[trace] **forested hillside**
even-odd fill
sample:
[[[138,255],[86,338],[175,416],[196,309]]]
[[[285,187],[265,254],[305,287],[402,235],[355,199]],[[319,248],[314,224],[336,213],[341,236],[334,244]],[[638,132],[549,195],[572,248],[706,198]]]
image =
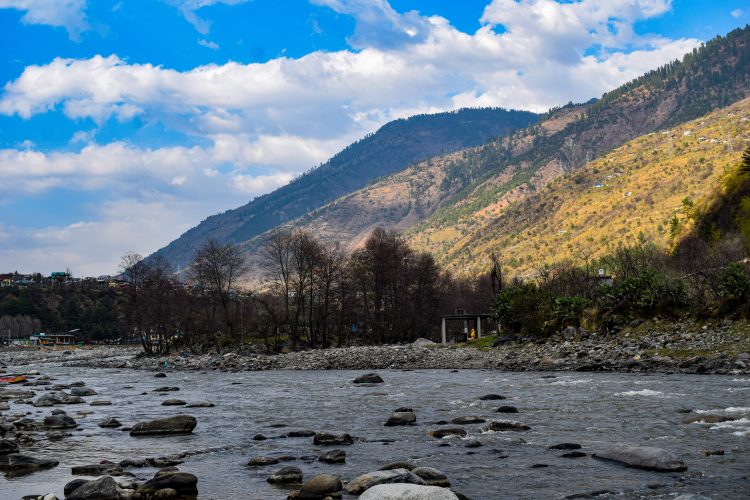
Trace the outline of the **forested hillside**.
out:
[[[483,144],[490,138],[502,136],[514,130],[523,128],[539,120],[539,115],[530,112],[490,108],[480,109],[465,109],[453,112],[415,116],[390,122],[376,132],[349,146],[322,165],[309,171],[290,183],[241,207],[208,218],[153,255],[165,257],[177,270],[183,268],[192,258],[196,248],[210,238],[223,242],[243,242],[279,225],[297,218],[339,197],[361,188],[374,180],[402,170],[412,163],[429,157]]]

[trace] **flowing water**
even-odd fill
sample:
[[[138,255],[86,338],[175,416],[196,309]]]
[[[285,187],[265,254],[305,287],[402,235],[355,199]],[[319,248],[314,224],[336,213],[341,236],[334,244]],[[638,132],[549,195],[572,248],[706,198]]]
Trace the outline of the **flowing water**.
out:
[[[72,436],[56,442],[41,441],[26,453],[60,460],[58,468],[10,479],[0,477],[0,499],[53,492],[62,498],[62,485],[73,479],[69,467],[107,460],[154,457],[189,451],[204,452],[186,459],[179,469],[197,475],[200,498],[223,499],[284,499],[289,491],[267,484],[266,477],[284,465],[297,465],[307,476],[327,472],[349,479],[393,461],[409,460],[444,471],[457,490],[474,499],[544,499],[603,490],[614,492],[601,498],[672,498],[681,493],[698,493],[717,499],[750,498],[750,377],[717,376],[556,373],[554,379],[541,373],[508,373],[492,371],[380,371],[386,383],[364,387],[350,383],[361,371],[306,371],[170,373],[167,378],[155,378],[147,371],[88,369],[44,365],[37,368],[63,384],[81,380],[100,394],[86,399],[110,399],[113,406],[70,405],[62,407],[81,424]],[[637,470],[587,457],[575,459],[559,457],[564,452],[546,449],[550,445],[563,442],[582,443],[584,453],[601,441],[665,448],[679,456],[689,466],[687,472],[667,474]],[[346,448],[346,464],[334,465],[298,460],[260,468],[246,467],[249,458],[260,455],[317,456],[325,449],[313,446],[312,438],[285,438],[254,441],[256,433],[275,438],[297,428],[346,432],[361,440]],[[112,415],[125,424],[180,413],[193,414],[199,421],[193,435],[135,438],[120,430],[100,428],[95,424]],[[482,425],[465,426],[469,437],[438,440],[426,435],[436,422],[469,415],[500,420],[511,418],[532,426],[530,431],[487,433]],[[413,407],[419,424],[411,427],[383,427],[392,410],[402,406]],[[737,417],[735,421],[712,425],[683,423],[687,409]],[[166,398],[215,403],[213,408],[164,407],[159,403]],[[9,414],[27,411],[38,420],[52,409],[13,404]],[[518,407],[518,415],[493,413],[501,403]],[[479,401],[480,395],[497,392],[508,397],[506,401]],[[179,386],[181,391],[159,395],[152,390],[162,385]],[[155,469],[129,469],[145,480],[153,476]],[[724,456],[705,456],[702,450],[725,450]],[[483,445],[473,449],[464,445],[477,438]],[[82,410],[94,412],[87,416],[77,415]]]

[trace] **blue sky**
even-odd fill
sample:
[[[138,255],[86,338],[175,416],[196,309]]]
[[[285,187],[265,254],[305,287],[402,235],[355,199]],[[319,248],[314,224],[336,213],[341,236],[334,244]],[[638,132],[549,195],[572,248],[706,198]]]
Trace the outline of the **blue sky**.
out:
[[[113,272],[125,250],[149,254],[211,214],[233,208],[283,184],[389,120],[423,112],[435,112],[469,106],[499,106],[540,111],[568,101],[586,101],[688,51],[701,42],[750,23],[750,3],[745,0],[610,0],[606,1],[500,0],[67,0],[0,0],[0,270],[49,272],[69,268],[78,276]]]

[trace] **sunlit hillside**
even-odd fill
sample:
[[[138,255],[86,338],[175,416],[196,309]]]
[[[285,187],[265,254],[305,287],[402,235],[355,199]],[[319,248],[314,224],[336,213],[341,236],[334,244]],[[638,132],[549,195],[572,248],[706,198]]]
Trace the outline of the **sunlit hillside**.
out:
[[[602,256],[618,245],[648,240],[669,248],[692,223],[693,205],[702,204],[720,192],[722,176],[737,163],[743,150],[750,142],[750,98],[731,106],[673,128],[640,137],[587,164],[570,175],[557,179],[525,199],[508,204],[507,197],[476,212],[472,230],[460,235],[461,225],[451,224],[422,227],[410,233],[410,242],[418,248],[432,251],[442,263],[459,272],[472,271],[487,267],[489,253],[498,252],[513,275],[531,275],[542,264],[571,260],[579,263]]]

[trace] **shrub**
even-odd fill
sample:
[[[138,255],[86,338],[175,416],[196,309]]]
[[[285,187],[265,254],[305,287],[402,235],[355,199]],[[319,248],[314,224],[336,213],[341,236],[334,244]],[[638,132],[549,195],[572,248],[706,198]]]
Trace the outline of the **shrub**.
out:
[[[740,263],[732,263],[722,270],[719,280],[719,296],[725,301],[734,304],[745,302],[750,295],[750,277],[748,274],[746,266]]]
[[[548,333],[547,322],[551,312],[550,301],[539,289],[534,283],[519,283],[504,289],[496,296],[492,311],[493,318],[505,328],[514,333],[532,334],[536,336]]]
[[[635,276],[609,286],[603,287],[599,297],[599,302],[603,309],[611,314],[646,317],[661,313],[670,315],[674,315],[687,304],[687,296],[683,280],[668,280],[665,276],[654,271],[644,271]]]
[[[564,296],[558,297],[554,300],[554,304],[552,312],[552,317],[558,329],[570,326],[580,327],[583,311],[589,307],[590,301],[584,297],[579,295],[573,296]]]

